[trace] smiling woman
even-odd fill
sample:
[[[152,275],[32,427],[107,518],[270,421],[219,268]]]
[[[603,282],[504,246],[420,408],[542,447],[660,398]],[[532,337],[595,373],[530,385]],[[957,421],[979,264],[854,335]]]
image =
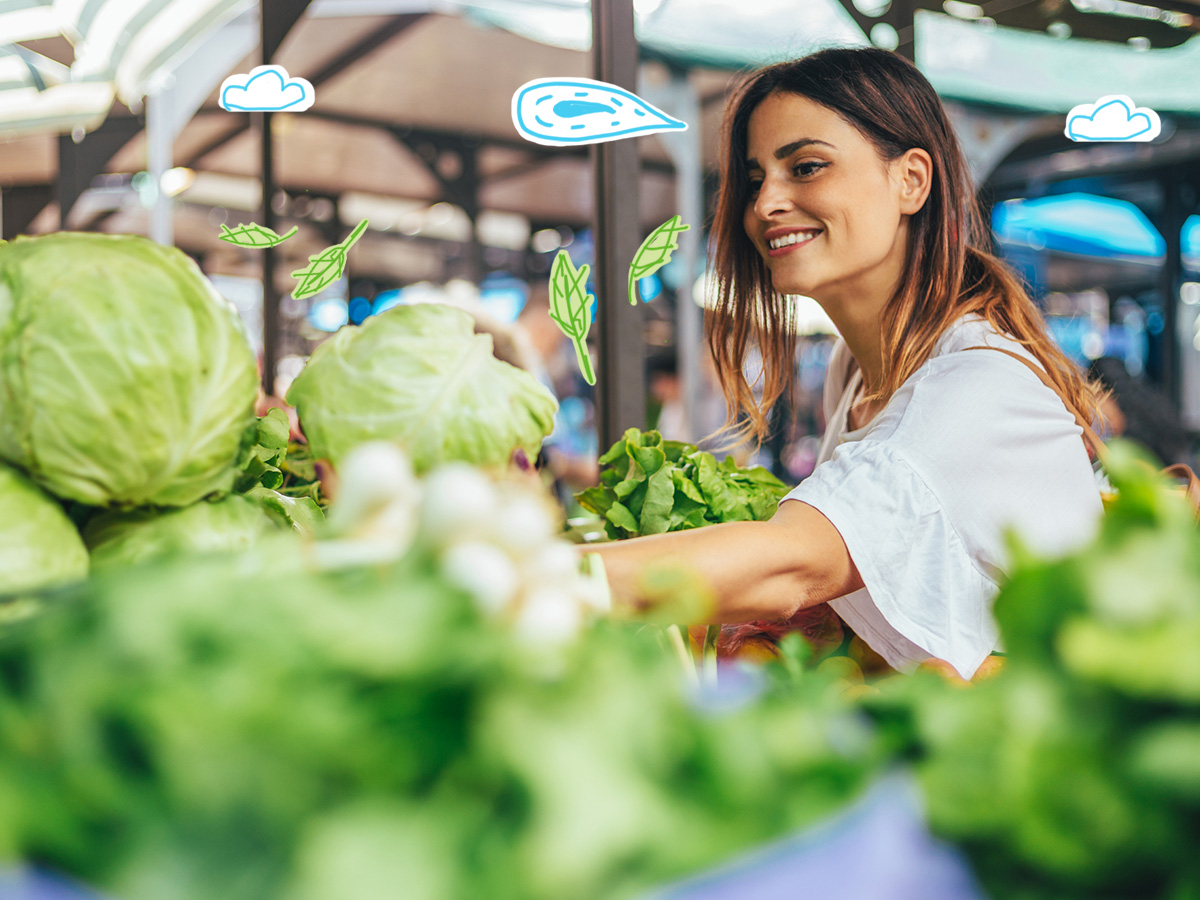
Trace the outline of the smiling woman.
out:
[[[730,412],[724,432],[737,440],[766,437],[770,408],[791,386],[795,348],[788,294],[815,298],[842,336],[831,357],[824,390],[827,427],[814,473],[788,495],[770,522],[732,523],[601,546],[614,595],[630,605],[645,605],[644,575],[652,565],[674,562],[706,578],[718,600],[711,622],[785,619],[800,609],[825,602],[891,665],[903,669],[934,656],[969,678],[998,644],[990,607],[1008,563],[1005,530],[1012,528],[1041,552],[1062,552],[1092,537],[1102,511],[1098,481],[1068,403],[1095,421],[1101,393],[1052,343],[1040,313],[1011,272],[991,254],[960,147],[939,98],[914,65],[892,52],[872,49],[831,49],[756,72],[736,91],[727,110],[712,267],[718,303],[709,324],[709,340]],[[763,359],[759,396],[745,374],[751,351]],[[1055,388],[1047,387],[1022,359],[1044,371]]]

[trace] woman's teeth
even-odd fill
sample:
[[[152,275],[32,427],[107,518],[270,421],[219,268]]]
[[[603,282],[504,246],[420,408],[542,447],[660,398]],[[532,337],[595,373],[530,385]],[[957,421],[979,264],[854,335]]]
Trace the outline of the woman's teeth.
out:
[[[791,233],[770,241],[769,244],[770,249],[775,250],[793,244],[806,242],[818,236],[820,232],[797,232]]]

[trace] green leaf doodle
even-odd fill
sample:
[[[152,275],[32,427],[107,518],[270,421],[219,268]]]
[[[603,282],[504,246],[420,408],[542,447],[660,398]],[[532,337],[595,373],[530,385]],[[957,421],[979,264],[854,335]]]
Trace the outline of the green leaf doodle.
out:
[[[550,279],[550,316],[573,342],[581,372],[588,384],[595,384],[596,379],[586,345],[586,337],[592,323],[592,297],[586,291],[586,283],[589,266],[585,264],[580,269],[576,270],[567,251],[559,251],[553,263]]]
[[[299,281],[291,296],[297,300],[311,297],[335,282],[341,277],[345,269],[347,252],[367,228],[368,221],[364,218],[344,241],[317,254],[309,257],[310,263],[302,269],[290,273],[293,277]]]
[[[678,248],[678,234],[689,229],[689,225],[681,224],[681,216],[675,215],[652,232],[641,245],[635,255],[629,271],[628,290],[631,305],[636,306],[638,301],[636,282],[643,278],[656,272],[670,261],[672,252]]]
[[[298,232],[298,227],[294,227],[284,235],[280,236],[272,230],[256,223],[250,223],[231,228],[221,224],[222,233],[219,239],[238,246],[257,249],[276,246],[294,235]]]

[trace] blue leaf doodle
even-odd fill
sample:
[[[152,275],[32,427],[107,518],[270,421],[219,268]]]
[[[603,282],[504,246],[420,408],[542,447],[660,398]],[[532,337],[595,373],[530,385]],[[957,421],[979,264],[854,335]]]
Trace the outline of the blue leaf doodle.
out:
[[[630,92],[611,84],[582,78],[544,78],[528,82],[515,92],[512,101],[513,122],[522,137],[539,144],[566,146],[601,142],[654,133],[687,129],[687,123],[677,120]]]

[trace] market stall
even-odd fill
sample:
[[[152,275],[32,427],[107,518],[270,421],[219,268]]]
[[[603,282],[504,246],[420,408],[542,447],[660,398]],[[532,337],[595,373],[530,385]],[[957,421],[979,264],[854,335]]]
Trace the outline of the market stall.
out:
[[[493,69],[515,79],[556,65],[582,76],[581,54],[517,36],[533,26],[516,3],[381,4],[331,0],[273,32],[274,59],[304,69],[336,108],[319,115],[276,113],[278,160],[258,156],[250,122],[219,106],[192,117],[167,155],[196,164],[170,204],[123,204],[133,184],[81,184],[45,233],[0,242],[0,900],[564,900],[768,900],[833,894],[846,900],[1183,900],[1200,896],[1193,837],[1200,814],[1200,483],[1188,495],[1131,442],[1093,443],[1094,467],[1047,366],[1032,379],[999,353],[932,355],[910,384],[950,386],[952,408],[914,405],[907,421],[924,455],[887,445],[888,407],[867,418],[852,386],[865,370],[851,357],[833,269],[807,306],[791,290],[749,315],[782,320],[781,343],[820,333],[799,355],[801,387],[842,449],[810,447],[804,474],[787,481],[738,455],[610,415],[584,490],[555,494],[547,455],[564,408],[517,331],[498,327],[463,281],[351,299],[347,269],[424,264],[390,254],[425,228],[461,246],[451,268],[487,262],[489,249],[528,254],[530,236],[502,213],[544,219],[547,297],[537,312],[584,382],[619,377],[620,353],[589,354],[588,329],[613,306],[638,316],[642,282],[667,267],[686,226],[670,204],[675,166],[699,178],[700,157],[645,138],[641,197],[610,183],[611,207],[576,190],[592,161],[578,152],[559,160],[500,134],[506,111],[461,85],[462,109],[480,119],[473,139],[432,122],[449,105],[414,81],[385,85],[352,65],[358,55],[454,81],[456,68],[503,46]],[[901,202],[866,176],[816,201],[774,133],[755,159],[756,200],[734,210],[756,261],[794,260],[827,229],[797,225],[796,208],[827,226]],[[1096,527],[1086,540],[1058,540],[1055,508],[1003,530],[1004,558],[965,559],[966,583],[921,563],[977,539],[944,513],[934,451],[1005,418],[1021,425],[943,466],[1001,486],[986,494],[961,480],[961,506],[1054,504],[1056,481],[1072,481]],[[982,615],[952,620],[945,631],[987,637],[980,663],[920,653],[920,662],[889,665],[898,644],[853,624],[833,603],[868,591],[956,615],[955,589],[989,594]],[[206,264],[216,253],[246,269],[276,252],[278,291],[301,322],[328,321],[269,394],[261,389],[261,336]],[[721,73],[668,71],[705,46],[666,2],[640,10],[662,91],[680,101]],[[860,524],[784,498],[842,466],[831,496],[870,497]],[[648,232],[573,262],[558,215],[582,228],[601,206],[591,241],[616,241],[623,212]],[[769,586],[782,603],[728,610],[741,585],[713,576],[715,566]],[[123,169],[146,140],[88,121]],[[250,221],[277,198],[250,189],[264,162],[286,187],[276,219]],[[907,595],[884,595],[888,584],[860,535],[887,546]],[[1067,461],[1059,467],[1002,467],[1042,440]],[[1014,203],[1003,239],[1023,247],[1043,236]],[[872,13],[822,3],[805,13],[849,29]],[[845,462],[857,451],[885,456],[883,489]],[[220,3],[209,11],[230,36],[247,24],[245,4]],[[1099,294],[1056,294],[1053,304],[1098,320]],[[1137,284],[1158,244],[1111,264]],[[56,3],[0,3],[42,29]],[[608,8],[595,16],[599,45],[632,23]],[[812,548],[764,529],[799,514]],[[179,247],[138,235],[167,210]],[[755,32],[732,28],[716,66],[745,51]],[[943,59],[941,74],[966,99],[983,89]],[[789,114],[854,139],[853,125],[789,108]],[[35,170],[39,145],[23,140],[0,149]],[[566,1],[554,33],[571,35],[584,8]],[[1008,303],[1040,324],[1039,309],[1006,282]],[[836,582],[812,558],[849,560],[853,572]],[[628,78],[636,62],[627,45],[619,66],[594,72]],[[1009,271],[977,251],[977,279]],[[810,270],[783,262],[773,277],[801,282]],[[780,102],[804,106],[804,95],[782,91],[755,102]],[[877,51],[874,62],[908,74],[909,63]],[[610,268],[597,304],[589,267]],[[616,152],[596,165],[610,181],[623,161]],[[1061,257],[1079,235],[1064,228],[1052,249]],[[783,402],[770,412],[776,426],[797,414]],[[820,398],[827,369],[845,384]]]

